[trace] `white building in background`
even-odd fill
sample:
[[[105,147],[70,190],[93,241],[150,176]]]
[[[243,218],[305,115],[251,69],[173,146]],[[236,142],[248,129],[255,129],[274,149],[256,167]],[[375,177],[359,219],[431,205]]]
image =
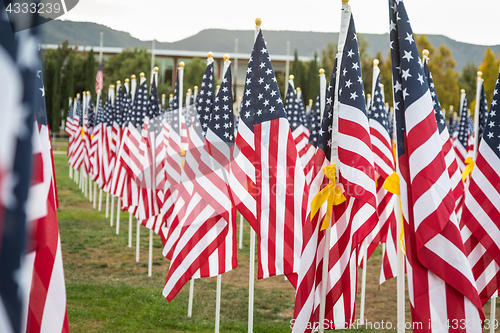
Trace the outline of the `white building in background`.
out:
[[[192,51],[176,50],[154,49],[155,61],[158,65],[159,69],[159,82],[164,83],[169,80],[175,83],[177,72],[175,69],[181,61],[185,62],[186,66],[189,66],[189,61],[194,58],[206,59],[209,51]],[[220,81],[223,64],[223,58],[226,53],[229,54],[232,63],[233,87],[236,81],[235,98],[235,102],[239,100],[243,93],[248,62],[250,54],[237,53],[231,52],[213,52],[214,64],[214,71],[218,80]],[[276,76],[282,75],[286,75],[286,63],[288,57],[289,63],[293,62],[293,55],[272,55],[271,60]],[[104,59],[116,54],[120,53],[126,48],[112,47],[102,47]],[[77,46],[77,52],[87,52],[93,49],[96,57],[99,57],[100,46]],[[57,49],[60,45],[52,44],[44,44],[41,49]],[[298,56],[300,61],[312,61],[313,57]],[[146,51],[151,53],[151,48]],[[237,67],[234,60],[237,59]]]

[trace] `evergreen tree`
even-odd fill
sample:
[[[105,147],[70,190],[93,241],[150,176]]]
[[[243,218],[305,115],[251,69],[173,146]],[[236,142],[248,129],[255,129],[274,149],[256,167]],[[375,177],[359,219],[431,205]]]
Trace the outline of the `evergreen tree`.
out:
[[[319,71],[317,59],[317,52],[314,53],[314,58],[306,64],[307,71],[305,78],[305,82],[302,88],[304,101],[307,104],[308,99],[313,99],[314,103],[319,90]]]
[[[332,73],[336,55],[337,51],[337,44],[333,43],[334,42],[329,42],[323,50],[322,48],[321,57],[321,67],[325,70],[325,74],[327,82],[329,82]]]
[[[61,120],[62,99],[61,92],[61,70],[63,62],[60,52],[56,52],[54,63],[54,70],[52,96],[52,108],[51,113],[52,117],[52,121],[53,122],[49,123],[52,133],[59,132],[59,128]]]
[[[474,63],[467,62],[462,71],[462,73],[459,79],[459,85],[460,89],[465,89],[466,92],[466,96],[468,96],[468,100],[472,100],[475,99],[476,91],[476,80],[478,68]],[[458,103],[454,106],[455,110],[459,110],[459,106]]]
[[[85,90],[90,92],[93,100],[95,100],[95,78],[96,74],[95,63],[95,59],[93,49],[92,49],[88,52],[85,65]]]
[[[74,98],[76,94],[75,91],[75,87],[74,66],[74,55],[72,52],[68,57],[65,73],[64,85],[66,93],[65,96],[68,97]],[[65,116],[66,117],[67,115],[67,111],[66,109]]]
[[[294,55],[294,59],[292,67],[290,74],[295,76],[294,77],[294,82],[295,88],[300,87],[302,88],[304,85],[304,75],[305,77],[304,65],[298,58],[298,53],[296,49],[295,50]]]
[[[200,85],[202,81],[204,72],[206,68],[206,61],[200,58],[194,58],[187,63],[184,68],[184,72],[183,77],[184,78],[183,83],[184,97],[188,89],[192,89],[196,86]],[[234,70],[234,66],[232,63],[232,70]],[[221,73],[222,75],[222,68]]]

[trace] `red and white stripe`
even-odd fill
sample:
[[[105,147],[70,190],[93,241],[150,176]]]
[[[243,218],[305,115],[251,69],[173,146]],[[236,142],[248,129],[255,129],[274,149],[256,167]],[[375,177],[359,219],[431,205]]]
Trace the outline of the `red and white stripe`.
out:
[[[472,271],[466,256],[455,214],[455,199],[452,192],[449,175],[442,149],[442,145],[437,128],[431,97],[428,90],[421,98],[405,109],[406,136],[406,154],[399,159],[402,176],[400,180],[402,208],[405,225],[405,241],[410,301],[413,321],[437,322],[441,325],[446,323],[447,318],[457,318],[456,310],[463,312],[458,317],[479,321],[483,315]]]
[[[302,249],[302,222],[305,218],[306,211],[305,206],[308,196],[308,187],[288,122],[287,118],[279,118],[254,125],[256,164],[256,187],[260,190],[256,197],[257,201],[258,242],[259,246],[258,255],[259,259],[258,274],[259,279],[282,274],[292,274],[298,272],[300,257]],[[283,174],[278,174],[277,170],[283,171]]]
[[[479,146],[477,159],[470,179],[470,183],[465,195],[462,217],[463,230],[462,235],[467,239],[465,243],[469,250],[469,257],[478,286],[478,290],[484,304],[499,287],[498,282],[500,257],[500,229],[498,225],[500,218],[500,209],[498,203],[500,203],[500,160],[493,150],[488,143],[482,140]]]

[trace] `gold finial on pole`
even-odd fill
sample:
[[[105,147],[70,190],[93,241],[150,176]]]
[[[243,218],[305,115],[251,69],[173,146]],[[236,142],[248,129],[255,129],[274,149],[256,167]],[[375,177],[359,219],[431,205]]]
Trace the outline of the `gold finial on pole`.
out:
[[[198,86],[194,86],[194,89],[197,90],[198,88]]]
[[[262,19],[260,18],[256,18],[255,21],[256,26],[259,26],[260,28],[262,21]]]
[[[367,94],[367,98],[371,98],[371,94]]]
[[[213,52],[209,51],[211,52],[208,52],[207,58],[213,58]]]
[[[154,70],[156,73],[159,71],[159,68],[156,66],[155,65]]]
[[[461,93],[465,93],[465,89],[461,89],[460,91]]]
[[[110,84],[109,89],[114,89],[115,87],[115,85],[111,85]]]
[[[133,80],[136,79],[136,75],[134,74],[132,75],[131,76],[132,81]]]
[[[312,103],[314,101],[311,99],[309,99],[309,103]]]
[[[192,89],[190,88],[186,91],[189,93],[193,92],[192,91]]]
[[[342,0],[342,5],[347,5],[349,1],[350,0]]]
[[[425,57],[429,57],[429,50],[425,49],[422,51],[423,56]]]
[[[325,70],[322,68],[319,69],[319,74],[321,75],[325,73]]]
[[[294,75],[289,75],[289,80],[294,80]]]
[[[162,94],[162,98],[165,98],[166,96],[166,94]]]
[[[140,75],[141,78],[145,77],[145,76],[144,72],[141,72]]]
[[[383,89],[384,89],[384,85],[382,84],[380,84],[380,88]]]
[[[117,80],[116,84],[119,85],[121,85],[121,81],[119,80]]]
[[[296,89],[297,92],[301,91],[301,89],[302,88],[298,87]]]
[[[484,74],[480,71],[478,71],[477,74],[478,77],[482,77],[482,74]]]
[[[374,59],[373,61],[373,65],[376,66],[378,66],[379,62],[379,60],[378,59]]]
[[[173,98],[173,94],[169,94],[169,98]]]
[[[77,93],[77,98],[81,97],[80,96],[80,93]]]
[[[130,82],[129,78],[126,78],[125,81],[125,83],[129,83]]]
[[[180,62],[179,65],[179,67],[183,68],[185,64],[184,62]]]
[[[226,61],[230,59],[230,58],[229,54],[225,54],[223,57],[224,61]]]

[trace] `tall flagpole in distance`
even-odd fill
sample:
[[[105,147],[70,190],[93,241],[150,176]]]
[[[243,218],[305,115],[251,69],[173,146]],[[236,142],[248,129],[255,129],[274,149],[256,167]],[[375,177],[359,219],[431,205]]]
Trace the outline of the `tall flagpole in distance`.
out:
[[[285,78],[289,78],[289,74],[290,54],[290,41],[287,41],[286,44],[286,65],[285,74]],[[287,96],[288,89],[288,85],[289,84],[285,83],[285,96]]]

